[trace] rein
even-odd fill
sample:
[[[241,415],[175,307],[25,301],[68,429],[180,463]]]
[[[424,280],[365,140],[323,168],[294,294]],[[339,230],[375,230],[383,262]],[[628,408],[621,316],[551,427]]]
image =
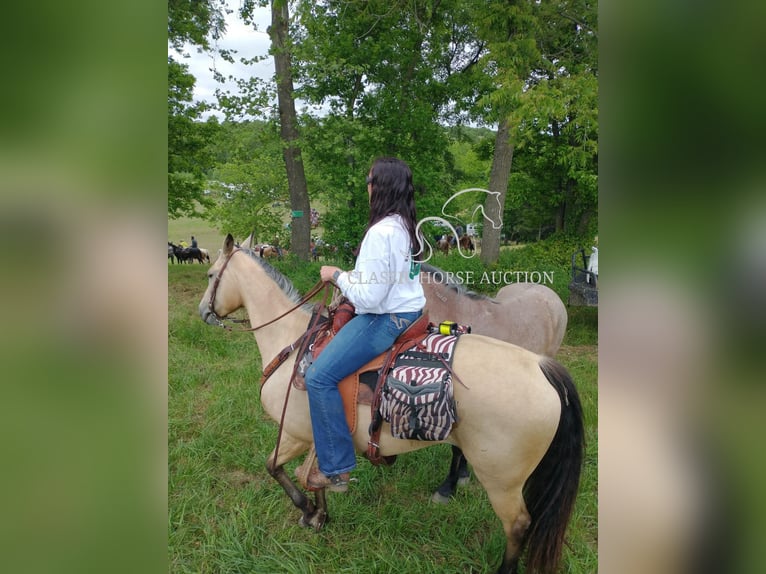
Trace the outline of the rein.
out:
[[[233,255],[241,249],[235,248],[228,256],[216,277],[213,286],[208,306],[210,313],[216,321],[219,326],[229,331],[234,330],[223,321],[230,321],[236,323],[243,323],[248,320],[234,319],[219,316],[214,309],[214,303],[219,285],[224,271],[228,265]],[[320,280],[292,307],[277,317],[263,324],[254,327],[237,329],[244,332],[255,331],[271,324],[279,320],[308,302],[314,296],[321,291],[326,284]]]

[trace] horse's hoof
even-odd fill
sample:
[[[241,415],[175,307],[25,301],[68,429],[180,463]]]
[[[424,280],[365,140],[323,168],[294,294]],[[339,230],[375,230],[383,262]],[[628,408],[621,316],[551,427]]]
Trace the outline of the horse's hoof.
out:
[[[304,515],[303,514],[299,520],[299,526],[306,528],[312,528],[316,531],[321,530],[327,520],[327,513],[321,510],[317,510],[309,516]]]
[[[446,496],[437,491],[431,496],[431,502],[438,504],[442,504],[445,505],[449,503],[451,496]]]

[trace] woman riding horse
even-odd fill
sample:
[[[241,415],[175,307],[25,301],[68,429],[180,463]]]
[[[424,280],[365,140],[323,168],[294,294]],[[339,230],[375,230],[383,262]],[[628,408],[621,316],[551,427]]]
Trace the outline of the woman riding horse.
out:
[[[334,266],[322,266],[320,272],[323,281],[333,281],[355,307],[357,315],[333,338],[306,373],[306,380],[315,446],[320,468],[309,476],[308,483],[311,488],[343,492],[348,489],[349,473],[356,465],[355,449],[347,423],[338,386],[341,380],[389,348],[398,336],[420,316],[426,301],[419,279],[419,265],[415,264],[412,253],[417,241],[415,227],[417,222],[412,173],[406,163],[396,158],[380,158],[373,163],[366,180],[370,206],[369,220],[353,272],[345,272]]]

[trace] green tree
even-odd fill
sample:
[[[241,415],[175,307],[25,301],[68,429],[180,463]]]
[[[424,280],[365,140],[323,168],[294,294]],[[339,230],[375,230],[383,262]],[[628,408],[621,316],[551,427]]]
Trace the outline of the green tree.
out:
[[[348,1],[326,0],[321,2],[299,2],[297,12],[301,25],[296,32],[296,67],[301,85],[300,96],[313,104],[323,104],[329,111],[325,118],[312,121],[308,142],[314,159],[326,175],[326,201],[334,207],[325,220],[325,227],[334,242],[357,244],[366,221],[367,201],[364,177],[372,159],[382,155],[395,155],[408,162],[414,173],[419,216],[438,215],[446,198],[455,192],[448,134],[439,121],[450,103],[445,81],[454,62],[449,55],[453,15],[463,3],[452,0],[437,3],[422,1]]]
[[[298,89],[282,101],[294,103],[296,97],[327,110],[321,117],[303,116],[291,126],[295,138],[283,150],[301,150],[300,163],[312,197],[329,208],[323,217],[326,239],[338,244],[357,243],[366,222],[367,202],[364,176],[371,161],[379,155],[396,155],[408,161],[415,175],[419,216],[438,215],[445,200],[460,188],[486,185],[502,195],[495,219],[503,212],[507,235],[540,236],[550,228],[569,233],[583,233],[597,225],[597,61],[595,4],[586,0],[563,0],[554,4],[522,0],[467,3],[456,0],[369,0],[298,0],[291,4],[295,17],[288,27],[281,21],[284,49],[273,49],[274,56],[290,53],[291,65],[277,79],[293,74]],[[264,109],[264,89],[249,80],[227,102],[240,112]],[[485,134],[470,148],[443,124],[454,124],[457,130],[466,119],[496,128],[488,142]],[[484,225],[486,262],[495,261],[501,232]],[[253,5],[266,5],[265,0],[247,0],[240,11],[246,19]],[[462,199],[450,205],[458,216],[467,211]],[[475,162],[469,161],[465,149],[476,150]]]
[[[520,115],[538,118],[537,126],[527,121],[521,139],[539,138],[541,134],[551,140],[547,147],[550,153],[546,168],[556,177],[555,185],[552,189],[555,207],[555,231],[575,235],[595,235],[597,217],[598,99],[597,16],[596,3],[586,0],[567,0],[557,4],[540,4],[540,19],[547,23],[538,43],[543,57],[533,75],[534,79]]]
[[[217,121],[213,118],[207,122],[200,122],[200,114],[205,109],[203,105],[193,103],[192,93],[195,80],[193,76],[187,72],[188,68],[169,57],[168,62],[168,215],[173,218],[183,215],[201,215],[196,206],[208,207],[213,204],[204,196],[205,170],[212,166],[213,162],[207,148],[218,127]]]
[[[584,233],[595,224],[597,209],[597,182],[596,15],[595,4],[582,0],[565,0],[555,3],[539,3],[526,0],[473,4],[475,31],[484,48],[479,64],[471,69],[470,83],[475,97],[466,97],[471,116],[484,121],[497,121],[498,129],[493,145],[493,163],[489,188],[500,193],[501,205],[489,201],[485,210],[503,211],[507,193],[515,194],[510,203],[513,209],[525,212],[526,226],[534,220],[539,232],[545,224],[540,218],[550,217],[557,230]],[[534,142],[538,160],[527,162],[525,176],[510,178],[514,150]],[[486,263],[496,262],[499,252],[499,230],[484,226],[481,259]],[[509,183],[523,184],[521,188],[508,192]],[[557,177],[550,179],[551,170]]]
[[[514,0],[474,4],[475,11],[472,18],[475,26],[475,33],[484,48],[477,66],[471,69],[471,78],[477,85],[477,98],[472,108],[472,115],[479,116],[484,122],[497,122],[497,130],[493,146],[492,164],[488,188],[497,196],[488,196],[484,208],[487,215],[494,223],[502,220],[512,165],[518,122],[513,113],[523,96],[527,78],[539,55],[535,41],[536,36],[539,32],[539,23],[535,17],[535,3],[524,0]],[[487,265],[498,260],[502,228],[494,225],[483,225],[481,260]]]
[[[256,241],[275,243],[287,247],[290,238],[284,224],[289,214],[289,197],[280,136],[273,122],[245,121],[239,123],[223,122],[216,142],[209,150],[216,159],[216,167],[210,171],[209,186],[216,203],[207,210],[207,217],[239,238],[244,238],[254,231]]]
[[[286,171],[293,218],[291,228],[291,250],[301,258],[308,261],[310,254],[310,204],[300,144],[294,94],[292,64],[292,42],[290,38],[288,0],[272,0],[271,5],[272,22],[269,31],[272,44],[271,49],[275,63],[280,129],[283,145],[283,155]]]
[[[210,49],[209,38],[219,39],[225,31],[224,13],[225,9],[225,0],[168,0],[168,40],[174,47],[180,51],[186,42],[205,49]]]
[[[214,119],[207,122],[201,122],[201,114],[206,109],[204,105],[192,102],[195,79],[188,71],[188,66],[177,62],[173,57],[168,57],[168,215],[173,218],[185,215],[201,215],[197,207],[208,207],[213,204],[204,196],[205,170],[212,166],[212,160],[206,149],[217,128],[217,123]],[[203,49],[209,49],[209,38],[217,39],[225,32],[223,10],[224,0],[168,0],[168,42],[180,51],[187,42]]]

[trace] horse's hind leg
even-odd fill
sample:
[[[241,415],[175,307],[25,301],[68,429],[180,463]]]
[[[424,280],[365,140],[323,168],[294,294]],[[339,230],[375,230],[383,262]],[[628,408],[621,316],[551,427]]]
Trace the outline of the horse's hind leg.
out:
[[[307,527],[311,527],[318,531],[322,528],[328,517],[325,492],[320,490],[316,494],[316,504],[311,501],[304,493],[289,477],[284,468],[284,464],[299,456],[309,448],[309,444],[294,439],[288,435],[283,435],[279,447],[279,458],[275,461],[275,451],[272,452],[268,458],[266,466],[269,473],[282,487],[295,506],[303,513],[298,524]]]
[[[485,486],[492,506],[502,523],[507,542],[505,552],[497,574],[517,574],[519,559],[524,548],[526,532],[531,523],[531,518],[524,502],[520,487],[508,490],[507,486],[499,485]]]

